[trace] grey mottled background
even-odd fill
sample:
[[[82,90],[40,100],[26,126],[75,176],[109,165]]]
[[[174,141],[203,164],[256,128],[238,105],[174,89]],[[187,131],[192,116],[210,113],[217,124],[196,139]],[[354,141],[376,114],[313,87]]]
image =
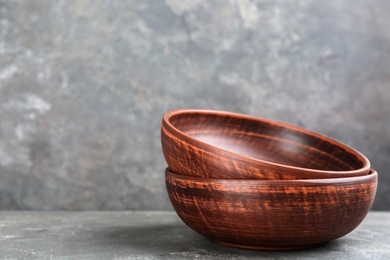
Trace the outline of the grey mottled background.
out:
[[[356,148],[368,156],[381,176],[374,210],[390,210],[390,0],[348,0],[317,1],[303,0],[287,1],[267,0],[251,1],[245,0],[217,1],[195,0],[135,1],[104,1],[0,0],[0,209],[57,209],[74,210],[171,209],[165,190],[163,172],[166,164],[162,156],[159,135],[160,120],[165,111],[176,108],[193,107],[227,110],[275,119],[302,126],[336,138]]]

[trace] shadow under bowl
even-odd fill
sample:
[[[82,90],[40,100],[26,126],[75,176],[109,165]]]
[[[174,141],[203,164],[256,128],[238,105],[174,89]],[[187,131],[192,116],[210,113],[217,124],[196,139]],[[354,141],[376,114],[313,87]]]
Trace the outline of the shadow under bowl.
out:
[[[192,109],[169,111],[163,117],[161,129],[161,139],[164,156],[169,167],[175,172],[190,176],[227,179],[299,179],[332,178],[368,175],[370,163],[364,155],[349,146],[323,135],[302,128],[279,122],[245,115],[219,111]]]
[[[206,179],[186,176],[174,173],[167,168],[165,175],[167,191],[171,202],[176,212],[186,225],[195,231],[225,245],[242,248],[262,250],[288,250],[309,248],[314,247],[346,235],[357,227],[363,220],[369,211],[375,198],[377,183],[377,172],[373,170],[366,176],[327,179],[303,180],[236,180]]]

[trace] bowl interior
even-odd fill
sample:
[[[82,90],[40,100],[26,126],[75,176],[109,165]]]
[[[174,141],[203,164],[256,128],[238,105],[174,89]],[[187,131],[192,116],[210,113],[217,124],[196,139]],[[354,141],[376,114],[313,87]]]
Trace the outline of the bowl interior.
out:
[[[198,112],[188,112],[175,114],[169,118],[169,122],[176,128],[184,134],[209,145],[237,154],[256,159],[291,166],[321,170],[334,171],[348,171],[362,168],[365,164],[362,155],[347,146],[329,138],[299,128],[276,122],[231,114],[216,113],[214,114]]]

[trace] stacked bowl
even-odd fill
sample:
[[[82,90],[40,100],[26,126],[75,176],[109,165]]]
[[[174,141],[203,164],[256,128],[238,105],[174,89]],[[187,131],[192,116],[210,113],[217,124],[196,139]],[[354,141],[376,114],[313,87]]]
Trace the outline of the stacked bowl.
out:
[[[350,147],[323,135],[298,127],[266,119],[220,111],[193,109],[186,109],[167,112],[162,119],[161,138],[163,151],[168,167],[165,173],[166,186],[170,200],[175,210],[184,223],[197,232],[225,245],[250,249],[269,250],[281,250],[300,249],[314,247],[343,236],[355,229],[363,220],[370,209],[375,197],[377,182],[377,174],[375,170],[370,169],[370,163],[364,155]]]

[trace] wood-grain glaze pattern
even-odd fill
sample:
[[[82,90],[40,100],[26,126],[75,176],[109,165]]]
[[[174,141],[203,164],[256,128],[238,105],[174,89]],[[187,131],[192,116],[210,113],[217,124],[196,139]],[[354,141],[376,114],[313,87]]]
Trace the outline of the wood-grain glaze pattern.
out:
[[[377,173],[372,169],[369,175],[354,177],[326,179],[304,180],[234,180],[206,179],[176,174],[167,169],[165,174],[167,190],[171,202],[175,210],[184,223],[197,232],[226,245],[254,249],[284,250],[306,248],[313,247],[341,237],[355,229],[362,221],[370,209],[375,197],[377,184]]]
[[[368,175],[370,164],[366,157],[350,147],[330,138],[305,129],[274,121],[244,115],[218,111],[187,109],[171,111],[165,114],[162,121],[161,137],[163,152],[168,165],[174,172],[178,172],[184,175],[201,177],[231,179],[300,179],[344,177]]]

